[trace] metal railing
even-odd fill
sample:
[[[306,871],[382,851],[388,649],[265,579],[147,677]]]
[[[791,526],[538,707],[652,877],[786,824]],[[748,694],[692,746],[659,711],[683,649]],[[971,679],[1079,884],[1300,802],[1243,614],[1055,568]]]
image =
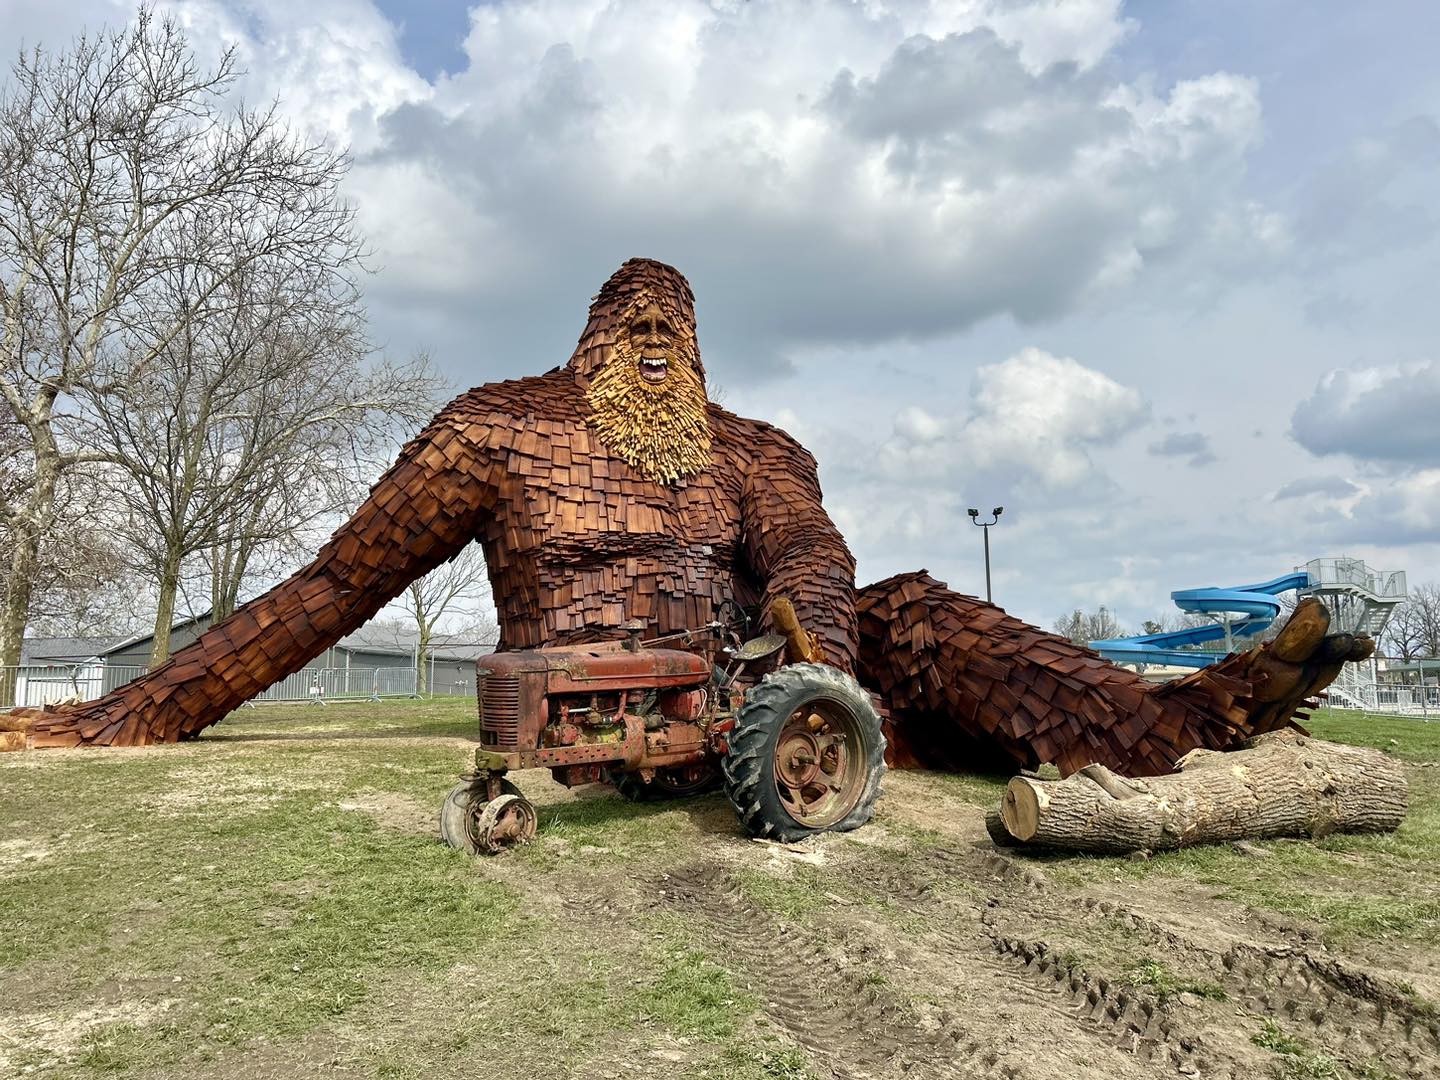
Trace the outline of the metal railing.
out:
[[[79,665],[28,665],[0,668],[0,689],[14,686],[14,701],[2,704],[26,707],[39,707],[68,700],[91,701],[145,673],[144,666],[109,666],[97,664]]]
[[[280,701],[326,701],[409,696],[416,695],[416,672],[414,668],[327,668],[323,669],[305,669],[284,678],[251,699],[255,702]]]
[[[1422,685],[1395,684],[1366,681],[1335,683],[1328,689],[1327,704],[1332,708],[1359,710],[1390,715],[1415,716],[1427,719],[1440,720],[1440,685],[1429,683]]]
[[[14,699],[0,702],[0,707],[36,707],[68,701],[86,701],[98,698],[147,672],[144,666],[82,665],[26,665],[0,668],[0,691],[14,685]],[[257,702],[361,700],[372,698],[416,696],[418,675],[414,667],[348,668],[303,669],[275,683],[250,700]],[[433,688],[426,693],[443,696],[474,696],[476,687],[473,678],[456,677],[453,672],[438,673]]]
[[[1408,594],[1405,571],[1384,571],[1371,568],[1364,561],[1359,559],[1330,557],[1311,560],[1304,565],[1310,577],[1310,589],[1321,589],[1338,586],[1352,586],[1382,597],[1404,597]]]

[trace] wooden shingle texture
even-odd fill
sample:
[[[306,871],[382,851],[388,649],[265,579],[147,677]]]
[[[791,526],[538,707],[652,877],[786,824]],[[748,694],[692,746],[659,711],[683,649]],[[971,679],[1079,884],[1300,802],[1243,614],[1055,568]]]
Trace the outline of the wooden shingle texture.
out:
[[[1068,770],[1095,760],[1129,773],[1166,772],[1187,748],[1230,746],[1251,732],[1255,706],[1244,666],[1224,665],[1159,689],[1073,645],[920,574],[901,575],[856,592],[852,555],[823,507],[814,457],[782,430],[701,402],[709,427],[707,464],[667,481],[600,440],[587,390],[624,338],[625,320],[643,303],[657,303],[680,331],[674,359],[702,376],[689,283],[671,266],[639,259],[627,262],[601,289],[570,363],[543,375],[479,386],[450,402],[413,441],[311,563],[204,634],[157,669],[95,702],[48,711],[32,719],[31,742],[35,746],[130,745],[173,741],[193,736],[359,627],[414,580],[479,541],[492,578],[504,650],[612,638],[626,620],[641,619],[658,635],[714,620],[727,599],[763,613],[772,597],[787,596],[832,663],[857,672],[889,704],[893,757],[901,764],[963,765],[981,750],[997,751],[1022,764],[1051,760]],[[672,473],[690,468],[682,454],[663,466]],[[1271,708],[1266,723],[1289,721]]]

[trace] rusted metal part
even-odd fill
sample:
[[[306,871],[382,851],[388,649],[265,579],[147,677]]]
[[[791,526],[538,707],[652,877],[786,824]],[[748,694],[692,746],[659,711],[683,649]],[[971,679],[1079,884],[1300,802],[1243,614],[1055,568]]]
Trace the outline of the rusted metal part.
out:
[[[853,809],[863,790],[867,779],[864,762],[855,752],[859,736],[854,719],[848,712],[823,702],[817,702],[792,714],[780,732],[775,749],[773,769],[778,792],[785,807],[797,821],[811,827],[822,828],[840,821]]]
[[[538,816],[533,805],[521,795],[503,793],[485,803],[482,809],[474,816],[471,835],[480,854],[495,854],[509,847],[528,842],[534,838],[538,825]]]

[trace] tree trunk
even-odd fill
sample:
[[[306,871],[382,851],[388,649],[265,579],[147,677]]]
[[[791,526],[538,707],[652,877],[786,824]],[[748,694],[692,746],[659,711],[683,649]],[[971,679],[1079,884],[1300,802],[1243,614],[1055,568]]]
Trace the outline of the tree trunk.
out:
[[[153,671],[169,658],[171,629],[174,621],[175,600],[179,583],[180,559],[176,552],[167,552],[158,577],[158,599],[152,650],[148,667]]]
[[[31,594],[31,583],[37,546],[23,535],[17,537],[3,604],[0,608],[0,706],[10,706],[16,704],[15,694],[24,633],[26,627]]]
[[[35,578],[39,569],[39,552],[44,534],[53,520],[54,500],[58,474],[58,463],[41,453],[36,453],[34,483],[24,511],[13,534],[13,548],[4,591],[4,603],[0,607],[0,706],[16,705],[17,678]]]
[[[222,545],[213,545],[211,551],[211,608],[212,624],[217,624],[232,613],[232,609],[224,610],[224,598],[227,594],[230,568],[230,547],[227,543]]]
[[[419,623],[418,634],[416,689],[417,695],[423,695],[429,692],[429,682],[426,659],[429,648],[433,630],[432,626],[423,621]]]
[[[1064,780],[1048,781],[1016,776],[1009,782],[1000,808],[1004,829],[1027,847],[1045,847],[1114,854],[1171,849],[1199,844],[1280,837],[1318,837],[1333,832],[1393,831],[1405,816],[1408,789],[1402,766],[1379,751],[1319,741],[1290,729],[1253,738],[1243,750],[1226,753],[1197,749],[1181,759],[1176,774],[1143,780],[1125,779],[1098,765],[1089,765]]]

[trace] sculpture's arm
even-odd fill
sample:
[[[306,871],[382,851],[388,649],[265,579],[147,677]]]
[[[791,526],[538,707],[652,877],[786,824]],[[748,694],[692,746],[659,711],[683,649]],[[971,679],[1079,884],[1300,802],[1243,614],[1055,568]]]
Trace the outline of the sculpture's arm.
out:
[[[855,562],[843,539],[823,507],[815,460],[804,448],[782,432],[774,432],[751,448],[752,460],[745,476],[741,505],[744,550],[752,570],[765,587],[763,600],[766,613],[772,600],[783,595],[793,602],[803,627],[816,635],[829,661],[853,671],[858,644],[854,583]]]
[[[463,549],[476,535],[479,515],[493,507],[503,462],[503,437],[461,398],[442,411],[403,451],[348,522],[341,526],[309,565],[212,628],[150,673],[93,702],[43,713],[31,721],[33,745],[131,744],[172,741],[198,732],[278,680],[294,672],[370,618],[412,582]]]

